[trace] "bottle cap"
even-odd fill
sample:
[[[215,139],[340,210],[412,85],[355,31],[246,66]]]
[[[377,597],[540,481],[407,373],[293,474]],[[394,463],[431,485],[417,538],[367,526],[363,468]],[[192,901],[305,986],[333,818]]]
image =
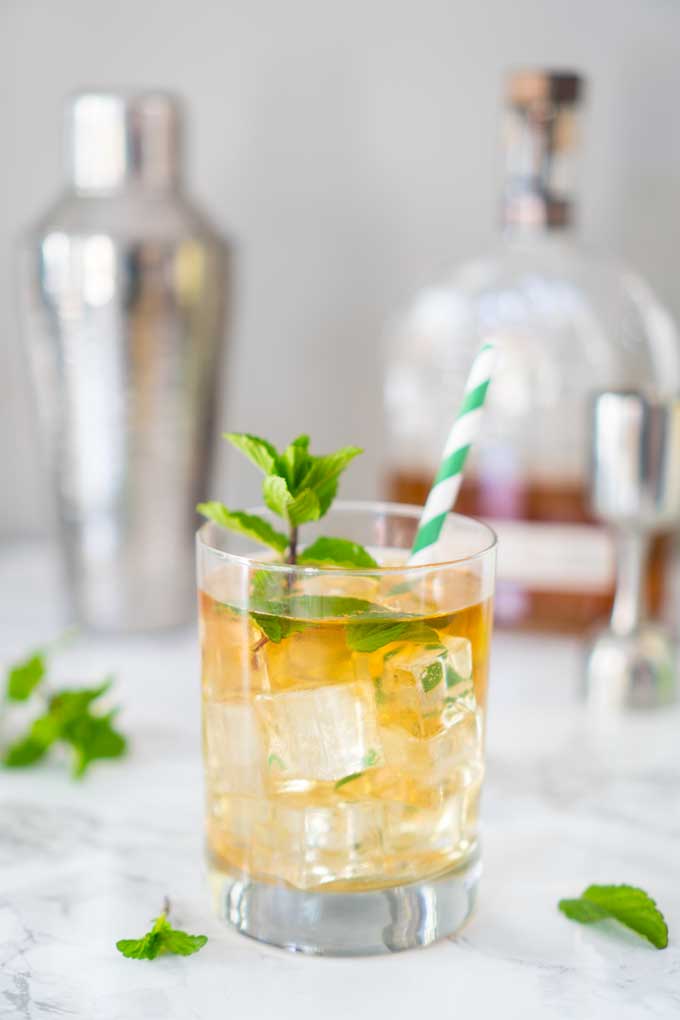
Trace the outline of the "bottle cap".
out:
[[[578,111],[584,92],[584,79],[575,72],[543,70],[519,70],[508,75],[506,95],[505,138],[505,183],[503,203],[503,219],[506,225],[561,227],[568,225],[573,218],[573,163],[578,144],[576,125]]]
[[[66,106],[66,157],[72,183],[79,192],[110,192],[131,184],[158,191],[176,188],[180,174],[181,138],[181,112],[179,100],[166,92],[86,91],[76,94],[69,99]]]

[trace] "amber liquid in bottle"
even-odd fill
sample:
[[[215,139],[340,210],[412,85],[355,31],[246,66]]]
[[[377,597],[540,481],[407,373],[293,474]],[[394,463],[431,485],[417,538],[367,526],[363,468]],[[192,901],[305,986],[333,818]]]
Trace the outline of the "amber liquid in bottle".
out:
[[[594,586],[560,585],[559,570],[555,570],[552,579],[537,586],[503,576],[501,545],[495,603],[495,621],[501,627],[582,634],[611,613],[614,593],[614,572],[604,583]],[[514,483],[511,498],[472,478],[463,483],[456,505],[457,512],[487,520],[492,527],[497,523],[501,534],[504,520],[529,523],[597,526],[587,509],[587,494],[584,487],[576,482],[527,482],[519,486]],[[394,502],[423,504],[431,488],[432,478],[424,473],[395,470],[387,478],[387,495]],[[647,575],[648,606],[653,615],[659,612],[663,601],[666,565],[670,549],[670,540],[660,535],[653,542]],[[561,554],[568,558],[571,553],[567,545]],[[498,513],[501,499],[503,511]]]

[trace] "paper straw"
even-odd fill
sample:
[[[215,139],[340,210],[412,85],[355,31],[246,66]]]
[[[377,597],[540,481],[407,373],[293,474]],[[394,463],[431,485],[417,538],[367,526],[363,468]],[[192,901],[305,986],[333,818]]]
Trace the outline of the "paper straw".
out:
[[[487,342],[480,350],[474,360],[466,383],[462,404],[450,432],[444,448],[440,465],[423,510],[408,564],[426,564],[431,557],[431,547],[438,541],[446,516],[453,508],[461,485],[464,466],[472,444],[479,433],[484,402],[491,378],[496,352],[493,344]]]

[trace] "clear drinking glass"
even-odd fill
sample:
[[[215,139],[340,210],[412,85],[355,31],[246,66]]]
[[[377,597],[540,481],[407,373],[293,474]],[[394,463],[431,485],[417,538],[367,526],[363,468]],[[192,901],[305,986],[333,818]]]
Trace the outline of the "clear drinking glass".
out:
[[[447,518],[432,565],[406,566],[421,510],[395,504],[339,503],[317,524],[304,526],[306,543],[325,533],[366,545],[380,566],[372,569],[314,568],[283,564],[210,522],[200,529],[197,542],[202,668],[204,754],[207,794],[207,852],[217,911],[238,930],[260,940],[291,949],[320,954],[368,954],[425,945],[458,929],[472,911],[480,872],[477,821],[484,762],[484,725],[495,562],[495,535],[484,523],[453,514]]]

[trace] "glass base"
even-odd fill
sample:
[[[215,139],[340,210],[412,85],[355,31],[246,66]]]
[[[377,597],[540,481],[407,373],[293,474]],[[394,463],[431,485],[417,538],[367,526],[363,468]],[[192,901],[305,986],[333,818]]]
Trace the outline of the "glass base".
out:
[[[350,893],[306,892],[216,870],[210,872],[217,914],[240,932],[257,940],[289,950],[318,955],[341,956],[370,955],[398,951],[428,945],[459,930],[473,910],[481,871],[481,858],[477,854],[463,865],[433,878],[385,889]]]

